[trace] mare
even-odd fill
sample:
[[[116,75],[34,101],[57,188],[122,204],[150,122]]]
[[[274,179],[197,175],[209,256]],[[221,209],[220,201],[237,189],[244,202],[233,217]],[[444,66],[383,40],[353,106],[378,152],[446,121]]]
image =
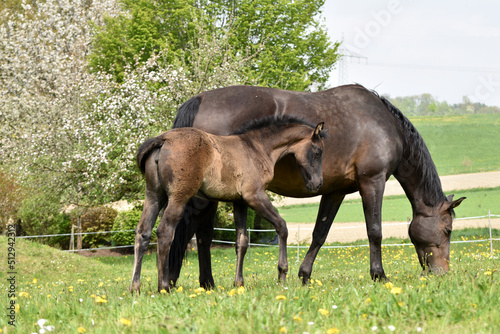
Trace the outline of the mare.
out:
[[[310,278],[315,258],[327,235],[345,195],[357,191],[361,194],[370,251],[370,274],[373,280],[386,280],[381,253],[382,230],[381,225],[381,212],[385,182],[392,174],[402,186],[411,205],[413,213],[409,234],[417,252],[423,271],[445,272],[449,270],[449,250],[453,211],[464,199],[453,200],[453,196],[445,196],[432,158],[420,134],[406,117],[386,99],[359,85],[347,85],[320,92],[310,93],[251,86],[232,86],[204,92],[190,99],[179,108],[174,124],[175,128],[192,126],[214,134],[229,134],[249,120],[271,115],[296,115],[312,123],[323,121],[331,133],[325,140],[325,149],[323,155],[323,185],[316,194],[322,195],[317,218],[310,247],[299,269],[299,275],[305,285]],[[191,237],[196,233],[200,268],[199,285],[206,287],[214,286],[211,269],[210,252],[216,203],[196,200],[190,202],[177,229],[173,247],[177,250],[171,253],[171,265],[170,280],[175,282],[179,275],[186,246]],[[312,195],[306,188],[292,157],[286,155],[275,166],[274,178],[269,185],[270,190],[282,195],[296,197],[307,197]]]
[[[288,268],[286,247],[288,232],[285,222],[273,206],[265,191],[274,177],[274,164],[285,156],[292,155],[307,191],[314,193],[320,188],[323,182],[321,169],[323,145],[323,123],[314,126],[295,117],[286,115],[277,117],[273,115],[247,124],[233,135],[227,136],[217,136],[195,128],[185,128],[173,129],[146,141],[140,147],[137,154],[137,162],[146,179],[146,192],[143,212],[137,227],[134,249],[134,266],[130,290],[139,292],[142,258],[148,247],[154,224],[161,208],[165,208],[157,230],[158,246],[157,252],[158,280],[158,291],[164,290],[169,291],[171,287],[169,276],[169,255],[176,228],[182,217],[186,205],[191,198],[198,196],[208,199],[233,202],[236,225],[237,270],[234,285],[243,285],[243,259],[249,244],[246,228],[247,205],[264,218],[273,224],[279,236],[279,247],[278,276],[280,280],[285,281]]]

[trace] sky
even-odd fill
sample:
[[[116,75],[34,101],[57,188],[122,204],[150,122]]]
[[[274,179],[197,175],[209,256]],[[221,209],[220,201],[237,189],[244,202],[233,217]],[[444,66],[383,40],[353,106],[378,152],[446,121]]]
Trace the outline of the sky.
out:
[[[466,95],[471,101],[500,106],[500,1],[496,0],[351,0],[326,0],[323,9],[324,24],[332,41],[343,41],[343,53],[349,55],[331,74],[329,83],[331,87],[344,83],[358,83],[381,94],[393,97],[415,95],[429,93],[439,100],[451,103],[460,103]]]

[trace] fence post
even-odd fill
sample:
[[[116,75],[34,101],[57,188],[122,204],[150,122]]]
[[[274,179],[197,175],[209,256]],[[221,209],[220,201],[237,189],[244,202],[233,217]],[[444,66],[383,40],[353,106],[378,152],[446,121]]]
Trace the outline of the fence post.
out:
[[[299,261],[300,244],[300,223],[297,228],[297,258],[296,263],[300,262]]]
[[[490,246],[491,258],[493,258],[493,244],[492,231],[491,214],[490,210],[489,209],[488,214],[489,227],[490,241]]]
[[[71,234],[70,239],[69,250],[74,250],[74,230],[75,226],[76,225],[72,224],[71,229]]]

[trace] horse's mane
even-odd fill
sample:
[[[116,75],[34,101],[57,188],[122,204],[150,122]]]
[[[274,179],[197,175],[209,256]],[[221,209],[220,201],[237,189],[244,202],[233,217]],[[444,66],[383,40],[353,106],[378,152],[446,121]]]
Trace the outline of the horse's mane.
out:
[[[245,123],[236,131],[231,134],[236,135],[240,135],[248,132],[270,127],[275,129],[278,131],[289,125],[293,125],[296,124],[301,125],[305,125],[310,127],[315,128],[316,126],[305,120],[296,116],[288,115],[284,115],[278,116],[272,115],[265,117],[261,118],[252,120]],[[321,131],[321,137],[325,136],[325,131]]]
[[[391,103],[384,97],[379,96],[374,91],[374,93],[383,103],[400,124],[404,134],[404,149],[402,162],[407,170],[413,169],[412,173],[418,173],[415,178],[421,182],[421,188],[425,195],[423,196],[425,204],[434,207],[446,200],[446,196],[443,192],[439,176],[437,170],[426,145],[422,137],[412,123],[404,116],[402,112]]]

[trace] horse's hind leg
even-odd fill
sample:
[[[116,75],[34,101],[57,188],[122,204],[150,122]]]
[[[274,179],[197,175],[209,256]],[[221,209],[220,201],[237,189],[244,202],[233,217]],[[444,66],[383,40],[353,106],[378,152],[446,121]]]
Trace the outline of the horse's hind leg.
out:
[[[246,203],[242,202],[234,202],[234,214],[236,229],[236,249],[237,259],[236,274],[234,284],[236,286],[244,286],[243,269],[243,264],[244,258],[248,248],[249,242],[248,234],[247,229],[247,213],[248,207]]]
[[[330,194],[322,196],[315,226],[313,231],[311,244],[307,253],[299,269],[299,277],[302,277],[303,284],[307,284],[311,276],[314,261],[321,247],[326,240],[329,231],[335,217],[344,198],[344,195],[334,195]]]
[[[182,217],[185,204],[178,203],[171,198],[170,199],[157,230],[157,236],[158,240],[157,249],[158,256],[157,260],[158,272],[158,291],[161,292],[164,288],[168,293],[171,288],[171,283],[169,279],[169,256],[170,250],[174,237],[176,228]]]
[[[134,262],[132,280],[129,288],[130,292],[136,291],[140,293],[140,278],[143,256],[148,248],[152,234],[152,230],[160,209],[166,201],[166,198],[158,198],[156,194],[147,194],[145,199],[144,208],[139,223],[136,228],[135,233],[134,256]]]
[[[197,227],[196,234],[198,251],[199,269],[200,274],[199,279],[200,286],[206,289],[212,289],[215,285],[212,273],[211,260],[211,254],[210,249],[213,237],[215,216],[216,216],[218,203],[216,202],[205,201],[206,203],[206,207],[202,207],[204,203],[200,203],[200,212],[193,218],[197,220],[198,229]],[[198,199],[200,201],[204,200]]]

